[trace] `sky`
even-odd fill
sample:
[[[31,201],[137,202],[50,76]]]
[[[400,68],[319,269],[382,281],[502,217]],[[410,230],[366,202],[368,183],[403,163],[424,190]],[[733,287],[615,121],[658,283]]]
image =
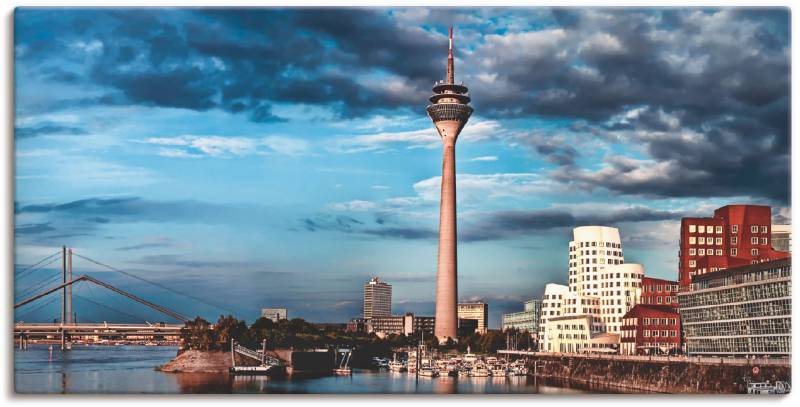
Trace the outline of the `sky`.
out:
[[[460,137],[456,149],[458,220],[458,294],[461,301],[482,300],[490,304],[490,327],[499,328],[502,313],[521,310],[523,301],[540,296],[546,283],[566,283],[571,228],[585,224],[619,227],[626,262],[641,263],[649,276],[677,279],[678,231],[682,216],[711,216],[717,206],[746,203],[772,205],[775,223],[790,223],[789,9],[622,9],[476,8],[118,9],[18,8],[15,13],[15,293],[18,300],[59,280],[58,261],[40,268],[25,268],[63,247],[158,285],[149,284],[75,256],[74,274],[88,274],[187,315],[212,319],[229,312],[252,323],[262,307],[287,307],[290,315],[316,322],[344,322],[361,314],[363,284],[375,275],[393,285],[393,313],[434,314],[441,143],[425,111],[433,82],[445,78],[448,26],[455,26],[455,80],[468,86],[475,111]],[[75,288],[77,319],[121,321],[164,318],[141,306],[82,283]],[[16,320],[49,320],[59,314],[59,302],[45,300],[18,309]]]

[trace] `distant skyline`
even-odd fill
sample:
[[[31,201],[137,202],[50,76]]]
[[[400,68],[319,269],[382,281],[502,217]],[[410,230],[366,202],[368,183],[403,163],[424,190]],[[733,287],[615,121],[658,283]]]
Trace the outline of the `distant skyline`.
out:
[[[433,81],[444,79],[448,26],[456,26],[456,79],[469,85],[475,111],[457,146],[459,299],[489,302],[491,328],[500,327],[500,313],[522,310],[523,301],[540,296],[546,283],[567,283],[567,246],[574,226],[594,224],[619,227],[626,261],[643,264],[647,276],[676,279],[680,217],[710,216],[714,208],[733,203],[771,204],[776,223],[789,223],[789,9],[394,8],[314,9],[72,9],[18,8],[15,14],[15,261],[21,268],[67,245],[77,252],[154,281],[204,297],[252,323],[262,308],[285,307],[291,316],[319,322],[342,322],[361,314],[363,284],[376,275],[393,286],[393,311],[434,315],[441,142],[424,111]],[[215,319],[222,311],[75,260],[76,274],[90,272],[183,313]],[[80,288],[77,311],[124,319],[119,310],[151,316],[119,299],[113,310],[91,311],[91,300],[107,295],[96,289]],[[57,302],[26,316],[49,318]],[[36,279],[28,276],[16,281],[18,295]]]

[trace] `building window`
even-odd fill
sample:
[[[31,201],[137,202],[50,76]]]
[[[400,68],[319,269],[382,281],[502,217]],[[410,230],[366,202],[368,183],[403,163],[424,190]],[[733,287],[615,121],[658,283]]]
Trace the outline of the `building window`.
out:
[[[662,296],[658,296],[657,299],[657,304],[662,304]]]
[[[699,227],[698,225],[698,232],[701,233],[705,233],[705,227],[704,225],[700,225]]]
[[[676,319],[675,318],[671,318],[670,320],[670,324],[673,325],[677,324],[676,323]]]
[[[689,262],[689,266],[692,267],[696,267],[696,261],[694,260],[690,260]]]
[[[690,224],[689,227],[689,232],[691,233],[695,233],[696,231],[696,225],[692,224]]]
[[[657,330],[653,330],[652,332],[652,336],[655,337],[659,337],[659,331]]]
[[[751,233],[758,233],[758,226],[754,225],[752,225],[751,228]]]
[[[763,237],[760,239],[761,245],[766,245],[767,243],[767,238],[765,237]]]
[[[738,233],[738,225],[731,225],[731,232],[734,233]]]
[[[731,244],[734,245],[738,243],[738,237],[734,236],[732,237],[731,238]]]
[[[650,337],[650,331],[648,330],[643,330],[643,337]]]
[[[705,254],[705,249],[701,248],[699,249],[699,253],[697,253],[701,256],[704,256]]]
[[[698,243],[702,245],[703,244],[705,244],[705,237],[702,237],[702,236],[698,238]]]
[[[689,237],[689,244],[692,245],[696,243],[696,238],[692,236],[693,237]]]
[[[722,232],[722,226],[717,226],[716,225],[715,230],[717,234],[721,234]]]
[[[751,244],[758,244],[758,237],[751,237]]]
[[[675,330],[671,330],[673,331],[670,331],[670,337],[674,338],[677,337],[677,334]]]
[[[763,233],[767,233],[767,226],[761,226],[760,228],[760,232]]]
[[[717,249],[715,254],[718,256],[721,256],[722,254],[722,249]]]
[[[756,248],[752,248],[754,249],[751,249],[751,255],[754,256],[758,256],[759,252],[760,251]]]
[[[689,254],[692,256],[696,255],[696,249],[694,248],[690,248],[689,250]]]
[[[731,256],[737,256],[737,249],[735,248],[733,248],[729,251],[731,252]]]
[[[715,237],[715,244],[718,245],[722,245],[722,239],[721,237],[717,237],[716,239]]]

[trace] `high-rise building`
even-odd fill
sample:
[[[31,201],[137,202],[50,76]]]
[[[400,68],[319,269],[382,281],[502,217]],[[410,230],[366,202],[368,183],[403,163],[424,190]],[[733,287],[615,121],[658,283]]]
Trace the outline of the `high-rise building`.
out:
[[[582,226],[573,229],[573,239],[569,244],[569,291],[591,296],[599,296],[602,291],[604,270],[609,265],[624,264],[624,259],[619,232],[617,228],[601,226]]]
[[[456,211],[455,146],[458,136],[472,114],[473,110],[468,104],[470,100],[467,87],[462,84],[456,84],[454,76],[453,39],[451,26],[449,34],[449,47],[446,80],[435,84],[433,88],[434,95],[429,98],[432,104],[427,107],[427,111],[435,126],[443,143],[443,157],[440,211],[438,263],[436,283],[436,319],[435,334],[440,342],[446,341],[448,337],[457,339],[457,288]]]
[[[544,351],[562,351],[611,352],[616,350],[622,326],[624,315],[639,302],[644,269],[640,264],[625,263],[618,229],[604,226],[583,226],[573,229],[573,239],[569,244],[569,271],[567,287],[550,284],[546,286],[539,326],[540,349]],[[559,335],[570,335],[567,340]]]
[[[792,337],[791,326],[791,258],[775,260],[746,265],[694,276],[690,285],[682,289],[678,295],[680,305],[679,309],[685,336],[686,350],[689,355],[704,355],[746,357],[767,355],[772,356],[790,357]]]
[[[777,224],[773,224],[772,227],[771,240],[773,249],[778,251],[785,252],[791,252],[791,225]]]
[[[476,333],[484,334],[488,331],[488,304],[481,302],[471,302],[469,303],[459,303],[457,307],[457,319],[469,319],[477,321]]]
[[[373,277],[369,282],[364,285],[363,317],[366,319],[377,317],[391,316],[392,292],[392,286],[382,281],[377,277]]]
[[[288,310],[285,308],[263,308],[261,311],[261,317],[269,319],[273,321],[273,322],[277,322],[282,319],[288,319]]]
[[[789,257],[789,253],[774,250],[772,246],[771,222],[771,207],[758,205],[728,205],[715,210],[713,217],[707,218],[686,217],[681,220],[679,255],[679,283],[682,288],[690,285],[694,276],[715,272],[724,269]]]
[[[508,329],[515,329],[528,332],[533,335],[537,335],[539,330],[540,315],[542,308],[542,299],[536,299],[525,302],[523,311],[503,314],[502,319],[502,328],[504,331]]]

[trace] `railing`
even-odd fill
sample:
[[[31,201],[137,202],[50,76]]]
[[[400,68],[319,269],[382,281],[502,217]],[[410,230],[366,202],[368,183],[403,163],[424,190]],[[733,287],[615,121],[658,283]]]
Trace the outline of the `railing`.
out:
[[[258,351],[255,351],[235,343],[233,345],[233,350],[238,353],[244,356],[249,357],[263,363],[263,364],[275,366],[279,366],[283,363],[278,359]]]
[[[790,358],[746,358],[714,357],[690,356],[651,356],[592,354],[570,353],[544,352],[512,351],[506,350],[499,350],[498,353],[503,354],[511,354],[541,357],[570,357],[592,359],[630,361],[653,362],[679,362],[684,363],[707,364],[742,366],[757,366],[761,365],[788,366],[792,363]]]

